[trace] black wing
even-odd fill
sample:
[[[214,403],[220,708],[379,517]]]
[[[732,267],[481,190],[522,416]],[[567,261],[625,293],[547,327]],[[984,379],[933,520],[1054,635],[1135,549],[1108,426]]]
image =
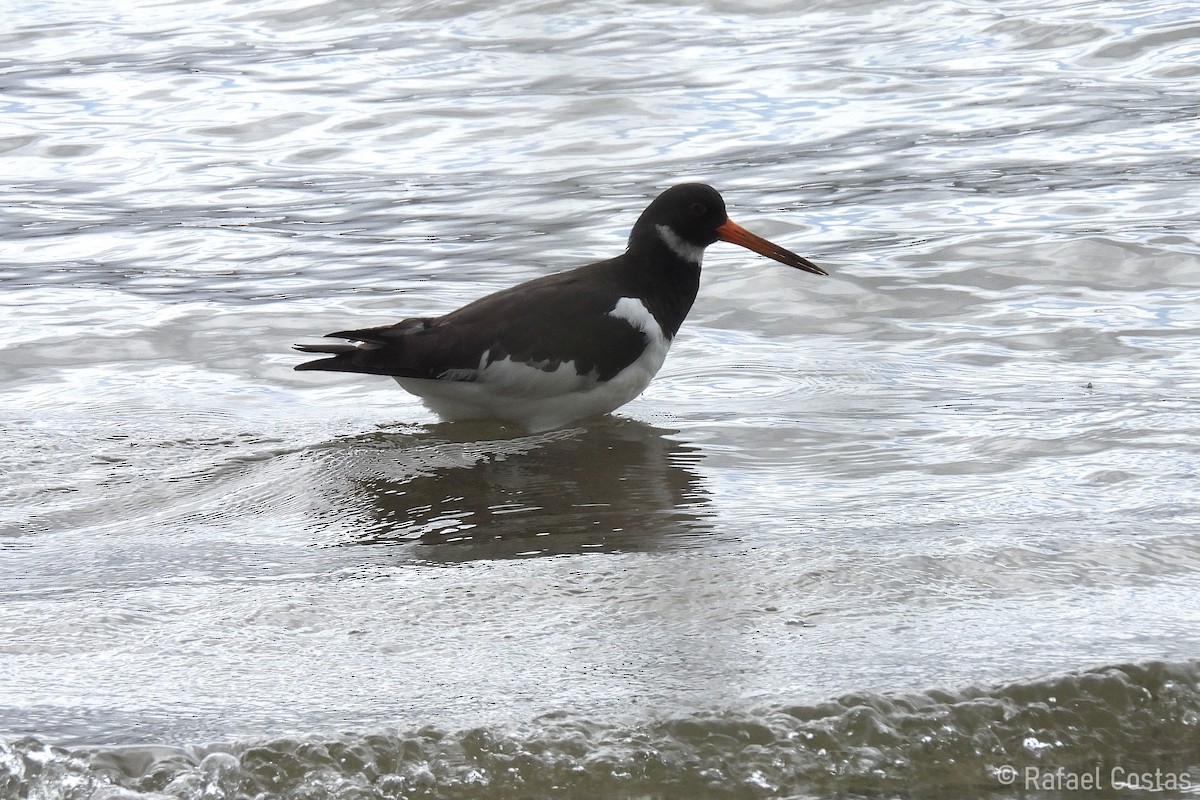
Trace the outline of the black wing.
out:
[[[637,359],[646,346],[646,335],[627,321],[609,314],[621,296],[613,276],[617,266],[615,260],[541,278],[488,296],[439,318],[410,318],[388,326],[332,333],[327,336],[362,343],[358,344],[295,345],[297,350],[331,356],[297,365],[296,370],[326,370],[445,380],[474,380],[482,366],[507,358],[551,371],[564,362],[573,362],[578,375],[594,374],[598,380],[608,380]]]

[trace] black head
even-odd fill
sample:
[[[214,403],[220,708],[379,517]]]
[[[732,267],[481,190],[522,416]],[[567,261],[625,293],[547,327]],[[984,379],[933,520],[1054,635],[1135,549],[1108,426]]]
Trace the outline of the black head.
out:
[[[724,201],[720,194],[710,186],[698,183],[675,185],[661,193],[640,216],[630,236],[630,249],[658,247],[664,244],[679,257],[698,266],[705,247],[719,240],[734,243],[792,267],[820,275],[828,274],[811,262],[740,227],[728,218]]]
[[[702,248],[715,242],[719,238],[717,230],[728,218],[724,201],[719,193],[708,185],[697,183],[675,185],[661,193],[645,210],[634,227],[635,232],[640,228],[649,228],[659,237],[658,226],[665,226],[676,236],[685,243]]]

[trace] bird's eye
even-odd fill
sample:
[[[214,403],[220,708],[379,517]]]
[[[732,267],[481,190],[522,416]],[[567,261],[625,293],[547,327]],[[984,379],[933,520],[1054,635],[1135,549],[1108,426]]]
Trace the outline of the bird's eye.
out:
[[[703,215],[708,211],[705,205],[701,203],[694,203],[690,206],[690,210],[693,214],[698,216]]]

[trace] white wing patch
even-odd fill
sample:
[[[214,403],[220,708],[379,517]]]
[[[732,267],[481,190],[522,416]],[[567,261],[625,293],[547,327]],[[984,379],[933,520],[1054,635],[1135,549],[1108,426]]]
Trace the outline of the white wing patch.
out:
[[[528,399],[554,397],[584,390],[595,384],[595,374],[579,375],[574,361],[562,361],[552,370],[543,369],[540,365],[516,361],[509,357],[486,363],[486,352],[475,382],[497,393]]]
[[[622,297],[618,301],[608,315],[624,320],[644,334],[647,340],[647,346],[641,355],[631,364],[615,376],[610,382],[615,390],[619,389],[628,395],[620,404],[627,402],[641,393],[664,363],[671,341],[665,336],[659,323],[640,299],[631,297]]]
[[[596,374],[578,375],[574,361],[559,362],[552,369],[550,361],[532,362],[514,361],[510,356],[490,362],[492,352],[488,350],[481,355],[478,367],[449,369],[439,375],[436,380],[448,382],[470,382],[486,385],[490,391],[500,394],[524,397],[555,396],[585,388],[595,382]]]

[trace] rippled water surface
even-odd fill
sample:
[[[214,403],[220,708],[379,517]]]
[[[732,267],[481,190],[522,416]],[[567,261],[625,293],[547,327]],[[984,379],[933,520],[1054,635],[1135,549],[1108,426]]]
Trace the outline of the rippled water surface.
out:
[[[0,35],[0,314],[0,797],[673,797],[1069,795],[1037,775],[1098,770],[1101,792],[1120,793],[1119,774],[1159,772],[1200,787],[1200,123],[1200,26],[1191,2],[956,2],[478,3],[14,3]],[[293,372],[293,341],[450,309],[494,289],[620,252],[632,221],[655,193],[684,179],[721,188],[735,220],[828,268],[821,279],[720,244],[709,249],[701,295],[656,382],[614,417],[534,436],[482,424],[444,424],[382,377]]]

